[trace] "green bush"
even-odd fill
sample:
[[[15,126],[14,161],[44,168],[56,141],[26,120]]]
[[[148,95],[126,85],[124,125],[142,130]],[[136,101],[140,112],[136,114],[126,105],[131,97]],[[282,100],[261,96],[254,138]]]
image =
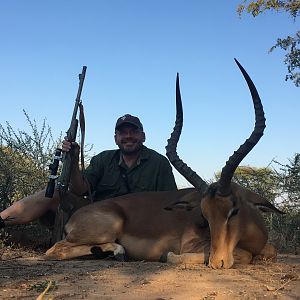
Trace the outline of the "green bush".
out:
[[[61,141],[61,138],[54,140],[52,136],[51,129],[44,119],[41,128],[38,128],[35,120],[31,121],[27,113],[24,111],[25,116],[31,130],[30,134],[20,130],[14,130],[10,124],[6,121],[6,127],[0,124],[0,211],[11,205],[15,201],[35,192],[45,187],[49,175],[48,166],[52,159],[55,149]]]

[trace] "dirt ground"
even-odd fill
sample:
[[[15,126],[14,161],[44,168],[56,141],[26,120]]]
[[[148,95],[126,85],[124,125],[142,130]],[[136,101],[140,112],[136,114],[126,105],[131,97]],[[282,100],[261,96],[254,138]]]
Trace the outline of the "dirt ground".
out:
[[[162,263],[144,262],[118,262],[111,260],[97,260],[92,257],[88,258],[65,261],[50,261],[44,259],[43,253],[5,247],[0,250],[0,299],[108,299],[143,299],[156,300],[179,299],[198,300],[203,299],[207,300],[218,299],[300,299],[300,256],[292,255],[279,255],[276,262],[261,262],[247,266],[240,265],[228,270],[213,270],[203,265],[170,265]]]

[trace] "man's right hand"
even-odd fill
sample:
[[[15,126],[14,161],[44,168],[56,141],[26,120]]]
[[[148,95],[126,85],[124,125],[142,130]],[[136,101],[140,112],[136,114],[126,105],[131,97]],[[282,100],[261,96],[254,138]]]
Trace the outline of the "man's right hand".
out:
[[[80,147],[78,143],[74,142],[70,142],[66,136],[62,142],[62,146],[61,146],[63,154],[64,153],[70,153],[72,158],[72,165],[73,163],[70,181],[70,191],[76,194],[77,195],[82,195],[87,193],[88,191],[88,181],[84,180],[78,164],[79,159]]]
[[[74,156],[77,157],[79,156],[79,152],[80,146],[79,147],[78,143],[74,142],[72,143],[68,141],[67,137],[66,136],[62,142],[62,152],[68,152],[72,149],[73,153],[74,151]]]

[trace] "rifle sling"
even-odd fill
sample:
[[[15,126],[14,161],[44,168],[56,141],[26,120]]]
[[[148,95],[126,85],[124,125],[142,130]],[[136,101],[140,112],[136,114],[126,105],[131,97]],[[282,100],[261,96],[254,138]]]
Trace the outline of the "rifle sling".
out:
[[[86,183],[88,188],[88,196],[91,203],[93,202],[92,194],[91,191],[90,186],[85,176],[84,175],[85,168],[84,163],[84,150],[85,132],[85,124],[84,109],[81,101],[80,100],[79,107],[79,121],[81,133],[81,148],[80,146],[81,151],[80,155],[81,159],[81,167],[83,179]]]

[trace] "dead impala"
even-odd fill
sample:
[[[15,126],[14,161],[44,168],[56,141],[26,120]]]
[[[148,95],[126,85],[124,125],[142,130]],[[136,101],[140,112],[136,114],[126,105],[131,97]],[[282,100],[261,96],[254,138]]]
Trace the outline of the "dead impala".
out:
[[[176,119],[175,126],[167,145],[167,156],[175,168],[195,187],[176,191],[162,192],[149,192],[130,194],[94,203],[79,209],[72,216],[65,227],[65,239],[57,243],[46,252],[47,257],[55,259],[68,259],[93,253],[99,256],[104,256],[108,253],[112,253],[118,258],[123,259],[126,251],[126,256],[130,259],[137,260],[178,262],[199,263],[208,263],[211,268],[230,268],[234,263],[249,263],[256,255],[271,256],[275,255],[275,250],[267,242],[268,234],[260,210],[282,213],[269,202],[259,195],[236,184],[231,182],[234,172],[242,160],[257,143],[263,134],[265,123],[264,113],[260,98],[252,81],[241,65],[236,61],[248,85],[252,96],[256,118],[254,130],[250,136],[229,159],[222,170],[220,178],[217,182],[209,185],[183,162],[178,156],[176,150],[183,123],[183,116],[178,74],[176,82]]]

